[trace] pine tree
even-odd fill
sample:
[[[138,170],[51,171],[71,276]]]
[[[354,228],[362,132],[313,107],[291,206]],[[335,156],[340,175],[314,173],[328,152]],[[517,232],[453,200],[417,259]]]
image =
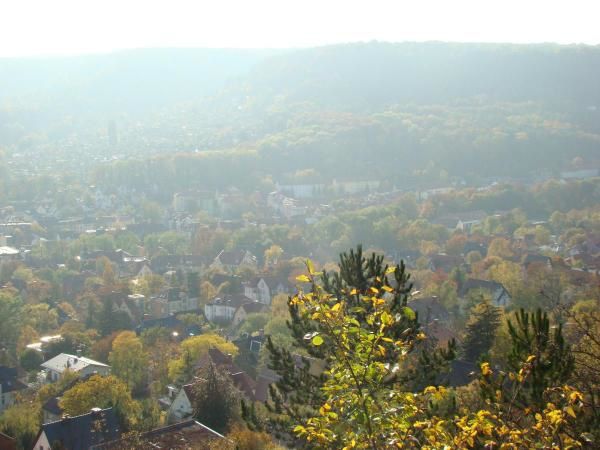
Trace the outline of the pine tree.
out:
[[[378,332],[381,325],[367,319],[375,307],[364,299],[378,294],[386,300],[388,314],[398,317],[386,332],[391,340],[401,339],[417,343],[407,351],[415,351],[424,336],[421,332],[417,316],[407,305],[408,295],[411,290],[410,275],[406,273],[404,263],[390,267],[384,263],[383,256],[373,254],[368,257],[363,256],[362,249],[359,245],[357,249],[340,255],[339,272],[315,274],[322,290],[330,296],[331,306],[342,303],[356,325],[369,332]],[[284,433],[289,431],[289,420],[297,422],[321,407],[323,402],[322,386],[324,378],[311,368],[310,359],[298,357],[297,353],[302,350],[312,357],[325,363],[326,368],[333,352],[333,344],[326,342],[314,346],[312,340],[320,331],[318,322],[308,315],[293,302],[288,301],[291,319],[288,323],[295,341],[295,348],[279,348],[269,339],[266,344],[270,355],[269,368],[275,371],[280,377],[279,381],[270,387],[271,401],[265,405],[277,417],[269,422],[270,431]],[[395,370],[385,383],[391,385],[401,385],[409,389],[422,385],[425,379],[435,379],[444,364],[454,357],[454,350],[442,351],[420,348],[418,352],[414,352],[411,368],[404,370]],[[384,356],[384,363],[393,366],[397,364],[400,356],[391,352]],[[315,273],[312,265],[307,261],[309,274]],[[308,295],[313,295],[317,286],[312,284]],[[308,277],[300,277],[299,281],[309,282]]]
[[[514,322],[508,319],[508,329],[512,344],[512,348],[508,360],[510,369],[517,371],[526,363],[526,370],[523,376],[525,380],[519,397],[523,404],[532,404],[541,407],[545,404],[543,394],[549,387],[558,386],[568,380],[574,368],[574,358],[569,345],[565,342],[562,332],[562,324],[551,326],[547,313],[539,309],[534,313],[529,313],[521,309],[515,316]]]
[[[194,397],[193,401],[194,415],[195,419],[207,426],[221,433],[226,432],[234,419],[239,416],[240,397],[237,390],[228,375],[218,370],[211,362],[209,365],[198,373],[199,381],[194,386]]]
[[[468,361],[475,362],[483,355],[487,354],[492,347],[495,338],[496,332],[500,324],[500,309],[492,305],[489,299],[483,299],[471,309],[470,316],[466,325],[466,331],[465,338],[462,345],[463,358]]]

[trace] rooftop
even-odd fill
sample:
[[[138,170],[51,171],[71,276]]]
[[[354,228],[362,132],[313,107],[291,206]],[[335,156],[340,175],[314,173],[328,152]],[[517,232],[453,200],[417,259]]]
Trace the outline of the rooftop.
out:
[[[110,367],[103,363],[84,357],[62,353],[45,362],[41,366],[44,368],[60,373],[67,369],[76,372],[80,371],[89,366]]]

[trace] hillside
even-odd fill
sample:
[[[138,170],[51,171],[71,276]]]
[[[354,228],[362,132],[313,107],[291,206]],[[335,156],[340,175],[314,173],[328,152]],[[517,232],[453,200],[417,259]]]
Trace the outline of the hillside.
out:
[[[0,143],[9,155],[19,153],[45,167],[59,155],[66,170],[76,148],[79,166],[92,166],[100,159],[119,154],[118,159],[175,158],[172,175],[161,168],[158,178],[173,176],[168,185],[188,184],[193,173],[212,168],[198,183],[218,187],[226,181],[219,175],[238,166],[240,174],[232,179],[241,186],[256,186],[265,176],[288,183],[336,178],[385,177],[398,185],[447,183],[455,179],[498,176],[529,177],[541,173],[554,173],[565,168],[577,157],[587,165],[596,166],[600,152],[600,86],[595,78],[600,71],[600,47],[581,46],[420,43],[391,44],[374,42],[285,51],[191,50],[142,50],[86,57],[45,60],[0,60],[0,82],[11,88],[4,91],[4,107],[0,109]],[[116,119],[120,141],[117,147],[108,145],[107,124]]]

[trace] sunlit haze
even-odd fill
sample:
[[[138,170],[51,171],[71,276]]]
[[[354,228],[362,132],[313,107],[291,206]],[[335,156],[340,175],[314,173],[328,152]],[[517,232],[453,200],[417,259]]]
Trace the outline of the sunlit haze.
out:
[[[600,6],[593,0],[552,1],[492,0],[447,0],[396,1],[312,0],[296,1],[266,0],[242,1],[236,0],[202,1],[176,0],[166,1],[130,0],[111,0],[91,2],[78,0],[23,0],[16,2],[3,2],[0,19],[0,56],[17,56],[90,53],[111,51],[128,48],[157,47],[210,47],[263,48],[302,47],[356,41],[420,41],[435,40],[469,42],[509,42],[520,43],[543,42],[600,44],[600,31],[597,22]]]

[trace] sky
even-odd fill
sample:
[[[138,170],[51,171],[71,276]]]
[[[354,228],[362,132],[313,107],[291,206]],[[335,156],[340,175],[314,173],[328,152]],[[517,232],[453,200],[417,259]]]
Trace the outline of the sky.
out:
[[[32,56],[65,55],[108,52],[124,49],[158,47],[263,48],[305,47],[357,41],[428,41],[536,43],[541,42],[600,44],[600,1],[594,0],[340,0],[91,0],[0,0],[0,56]]]

